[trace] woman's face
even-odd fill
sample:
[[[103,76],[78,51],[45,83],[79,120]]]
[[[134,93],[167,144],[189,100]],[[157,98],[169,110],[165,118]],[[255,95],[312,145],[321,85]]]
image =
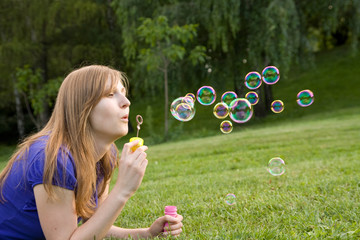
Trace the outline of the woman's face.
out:
[[[102,140],[108,142],[112,142],[128,133],[128,121],[130,101],[126,97],[126,90],[119,80],[116,88],[107,96],[103,97],[99,102],[92,110],[89,117],[91,126],[94,132],[95,140]]]

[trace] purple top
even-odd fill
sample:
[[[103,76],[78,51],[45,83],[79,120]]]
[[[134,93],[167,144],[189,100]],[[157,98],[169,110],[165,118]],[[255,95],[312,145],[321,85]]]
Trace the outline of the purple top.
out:
[[[43,173],[45,161],[45,147],[49,136],[45,136],[33,143],[30,147],[27,157],[22,160],[15,162],[3,187],[3,193],[6,203],[0,203],[0,239],[45,239],[40,223],[37,211],[33,188],[35,185],[43,183]],[[59,150],[57,161],[57,169],[54,174],[53,185],[75,191],[77,186],[76,171],[74,161],[69,151],[64,154]],[[94,194],[96,205],[98,204],[97,190]],[[98,182],[99,184],[104,176],[98,176]]]

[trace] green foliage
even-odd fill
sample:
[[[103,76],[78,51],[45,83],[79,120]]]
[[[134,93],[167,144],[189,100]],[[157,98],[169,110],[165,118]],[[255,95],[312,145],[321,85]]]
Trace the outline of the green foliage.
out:
[[[16,78],[17,80],[15,86],[23,95],[26,98],[25,101],[29,101],[33,110],[34,110],[34,115],[38,115],[44,111],[44,107],[43,103],[46,102],[50,106],[52,106],[55,99],[62,80],[61,78],[51,79],[46,84],[41,85],[41,69],[32,70],[29,65],[26,65],[22,68],[16,68]]]
[[[155,51],[158,46],[157,39],[161,38],[163,56],[167,55],[171,67],[169,71],[169,95],[174,98],[188,91],[194,91],[206,84],[222,90],[234,89],[240,94],[245,93],[241,81],[248,71],[263,69],[267,64],[276,65],[282,71],[282,80],[286,81],[290,69],[299,63],[305,67],[314,67],[314,53],[346,44],[352,47],[347,51],[355,56],[359,48],[360,24],[360,0],[336,1],[269,0],[259,1],[237,0],[220,1],[216,0],[173,1],[114,0],[108,1],[102,0],[56,1],[44,0],[34,1],[26,0],[22,1],[2,0],[0,6],[0,105],[1,111],[15,112],[14,96],[7,86],[13,86],[13,77],[17,68],[29,65],[34,69],[42,69],[42,84],[57,78],[62,78],[74,68],[89,64],[104,64],[119,68],[128,75],[131,83],[131,98],[156,98],[162,95],[163,85],[159,79],[160,74],[153,70],[163,62],[162,55]],[[141,32],[151,35],[147,41],[140,41],[138,28],[142,25],[144,19],[149,19],[148,23],[159,21],[157,30],[142,29]],[[139,60],[147,66],[140,66]]]
[[[170,71],[169,67],[176,62],[183,60],[184,56],[187,52],[186,48],[186,44],[196,36],[196,25],[192,24],[183,26],[181,27],[176,25],[171,27],[169,26],[167,18],[164,16],[160,16],[154,20],[150,18],[142,19],[142,23],[137,29],[137,33],[140,39],[145,42],[146,48],[140,49],[139,59],[142,65],[146,65],[148,71],[159,70],[163,72],[164,84],[164,95],[165,99],[164,108],[164,138],[168,139],[168,75]],[[190,54],[190,59],[194,65],[204,59],[206,48],[202,46],[196,46],[194,50]]]
[[[142,23],[137,29],[137,33],[140,39],[144,41],[148,48],[144,48],[140,49],[139,59],[147,66],[148,71],[161,69],[163,72],[167,67],[168,65],[184,58],[186,51],[185,45],[196,36],[196,29],[197,25],[193,24],[181,26],[177,26],[169,27],[168,20],[165,16],[160,16],[154,20],[150,18],[142,19]],[[191,59],[194,64],[197,63],[197,60],[203,61],[206,49],[204,46],[197,46],[193,51],[192,49]]]
[[[196,65],[201,63],[205,63],[207,55],[206,54],[206,48],[203,46],[196,46],[195,48],[191,50],[189,57],[189,59],[193,65]]]

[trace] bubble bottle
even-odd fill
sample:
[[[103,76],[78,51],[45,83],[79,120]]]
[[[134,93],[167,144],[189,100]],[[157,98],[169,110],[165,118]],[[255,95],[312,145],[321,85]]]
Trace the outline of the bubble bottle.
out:
[[[131,149],[133,153],[137,148],[138,148],[142,146],[143,146],[144,141],[143,139],[138,137],[140,128],[140,126],[143,122],[143,119],[141,115],[137,115],[136,117],[137,125],[137,135],[136,137],[132,137],[129,142],[136,141],[134,140],[139,140],[138,144],[134,146]]]
[[[174,217],[177,217],[177,207],[175,206],[165,206],[164,214],[167,215]],[[168,232],[166,230],[167,227],[168,229],[169,225],[167,221],[164,225],[164,232]]]

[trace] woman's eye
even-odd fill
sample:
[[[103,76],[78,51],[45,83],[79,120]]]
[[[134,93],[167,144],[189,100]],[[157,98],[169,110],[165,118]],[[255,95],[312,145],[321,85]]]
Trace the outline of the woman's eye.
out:
[[[114,96],[114,93],[110,93],[109,92],[108,97],[110,97]]]

